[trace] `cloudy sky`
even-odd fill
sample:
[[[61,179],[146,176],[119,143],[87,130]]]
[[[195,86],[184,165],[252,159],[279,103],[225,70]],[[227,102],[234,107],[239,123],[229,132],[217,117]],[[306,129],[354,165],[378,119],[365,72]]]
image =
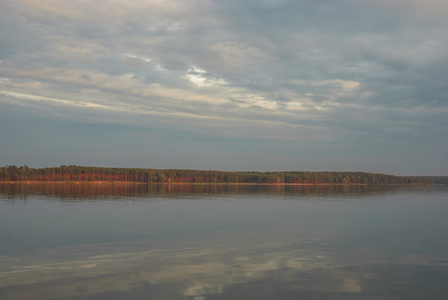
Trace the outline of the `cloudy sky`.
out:
[[[117,167],[213,169],[218,170],[257,170],[362,171],[404,175],[448,175],[448,0],[225,0],[134,0],[0,0],[0,165],[56,166],[72,164]]]

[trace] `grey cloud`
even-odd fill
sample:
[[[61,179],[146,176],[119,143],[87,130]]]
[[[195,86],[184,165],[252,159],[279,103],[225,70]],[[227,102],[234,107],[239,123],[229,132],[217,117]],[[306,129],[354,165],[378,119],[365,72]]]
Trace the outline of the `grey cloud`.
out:
[[[309,153],[317,153],[316,149],[327,146],[330,150],[320,155],[330,155],[332,146],[347,150],[347,157],[359,151],[371,154],[377,142],[398,149],[409,143],[422,150],[424,143],[432,143],[435,150],[445,145],[447,124],[444,115],[447,109],[448,43],[445,35],[448,24],[442,1],[431,0],[424,5],[416,1],[387,1],[361,2],[352,0],[334,1],[209,1],[125,2],[41,1],[2,1],[0,13],[1,32],[0,73],[0,105],[9,107],[16,114],[22,110],[28,113],[42,112],[43,117],[58,122],[69,116],[82,137],[82,123],[134,125],[139,124],[144,128],[160,127],[193,138],[197,134],[215,141],[223,139],[221,145],[242,139],[263,143],[278,142],[281,153],[290,159],[289,151],[298,152],[307,143],[311,143]],[[42,102],[16,98],[9,95],[29,95]],[[234,153],[245,156],[249,150],[242,147]],[[437,158],[442,161],[446,156],[438,154]]]
[[[91,81],[91,77],[89,75],[85,74],[84,74],[80,76],[80,78],[88,81]]]

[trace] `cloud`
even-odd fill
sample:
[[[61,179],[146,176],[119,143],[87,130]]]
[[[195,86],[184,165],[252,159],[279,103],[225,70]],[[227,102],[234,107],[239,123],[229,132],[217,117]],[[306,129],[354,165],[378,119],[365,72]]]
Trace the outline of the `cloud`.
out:
[[[186,73],[186,78],[199,87],[206,87],[224,85],[226,84],[225,80],[207,76],[207,71],[206,71],[195,66],[191,66],[188,70],[187,75]]]
[[[447,125],[441,116],[447,109],[448,89],[445,80],[448,76],[448,41],[445,37],[448,26],[445,1],[376,1],[367,3],[351,0],[335,1],[214,1],[210,0],[129,2],[107,0],[99,1],[62,1],[6,0],[0,4],[1,43],[0,56],[0,105],[15,105],[24,110],[30,107],[48,111],[47,117],[66,115],[82,124],[86,119],[113,122],[171,127],[220,138],[251,136],[269,143],[273,140],[293,141],[306,140],[319,148],[324,140],[329,148],[339,143],[354,148],[372,141],[393,144],[397,141],[413,140],[418,146],[422,140],[439,146],[447,137],[443,132]],[[366,146],[363,151],[367,154],[375,150]]]

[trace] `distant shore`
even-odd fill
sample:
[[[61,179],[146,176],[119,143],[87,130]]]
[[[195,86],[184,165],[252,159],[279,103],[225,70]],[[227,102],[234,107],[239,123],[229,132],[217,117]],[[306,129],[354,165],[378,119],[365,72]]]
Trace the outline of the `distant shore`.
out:
[[[253,185],[276,186],[345,186],[349,185],[354,186],[363,186],[374,185],[374,184],[352,183],[345,184],[343,183],[231,183],[233,182],[226,183],[220,182],[216,183],[204,182],[143,182],[117,181],[36,181],[32,181],[28,180],[26,181],[0,181],[0,184],[125,184],[130,185],[134,184],[143,185],[147,184],[148,185],[248,185],[246,186]],[[414,185],[412,184],[375,184],[377,185]]]
[[[270,171],[266,172],[252,171],[228,171],[181,169],[154,169],[132,168],[111,168],[73,165],[47,168],[30,168],[26,166],[13,166],[0,167],[0,182],[30,182],[64,182],[79,183],[84,182],[100,184],[118,183],[173,184],[223,184],[246,185],[297,185],[302,186],[325,185],[433,185],[432,180],[428,178],[390,175],[364,172],[347,172],[325,171],[318,172],[306,171]]]

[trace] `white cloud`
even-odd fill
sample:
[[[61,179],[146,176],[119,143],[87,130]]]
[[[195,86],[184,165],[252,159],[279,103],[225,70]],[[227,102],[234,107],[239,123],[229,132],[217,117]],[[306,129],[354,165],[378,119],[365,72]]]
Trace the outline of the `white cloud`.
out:
[[[303,103],[294,101],[290,102],[288,102],[287,105],[287,109],[290,110],[307,110],[307,108],[303,106]]]
[[[113,107],[99,104],[98,103],[78,101],[62,99],[55,98],[42,96],[34,95],[19,93],[14,92],[0,91],[0,95],[3,95],[13,97],[16,99],[21,100],[37,101],[44,102],[48,102],[58,104],[73,106],[84,107],[95,108],[110,109],[114,109]]]
[[[147,57],[147,58],[139,56],[129,53],[125,53],[124,55],[123,53],[123,56],[133,58],[135,58],[143,61],[149,63],[152,61],[151,58]]]
[[[195,66],[191,66],[188,70],[186,75],[185,75],[187,79],[199,87],[209,87],[225,85],[227,83],[224,79],[212,77],[210,76],[206,76],[207,73],[208,72]]]

